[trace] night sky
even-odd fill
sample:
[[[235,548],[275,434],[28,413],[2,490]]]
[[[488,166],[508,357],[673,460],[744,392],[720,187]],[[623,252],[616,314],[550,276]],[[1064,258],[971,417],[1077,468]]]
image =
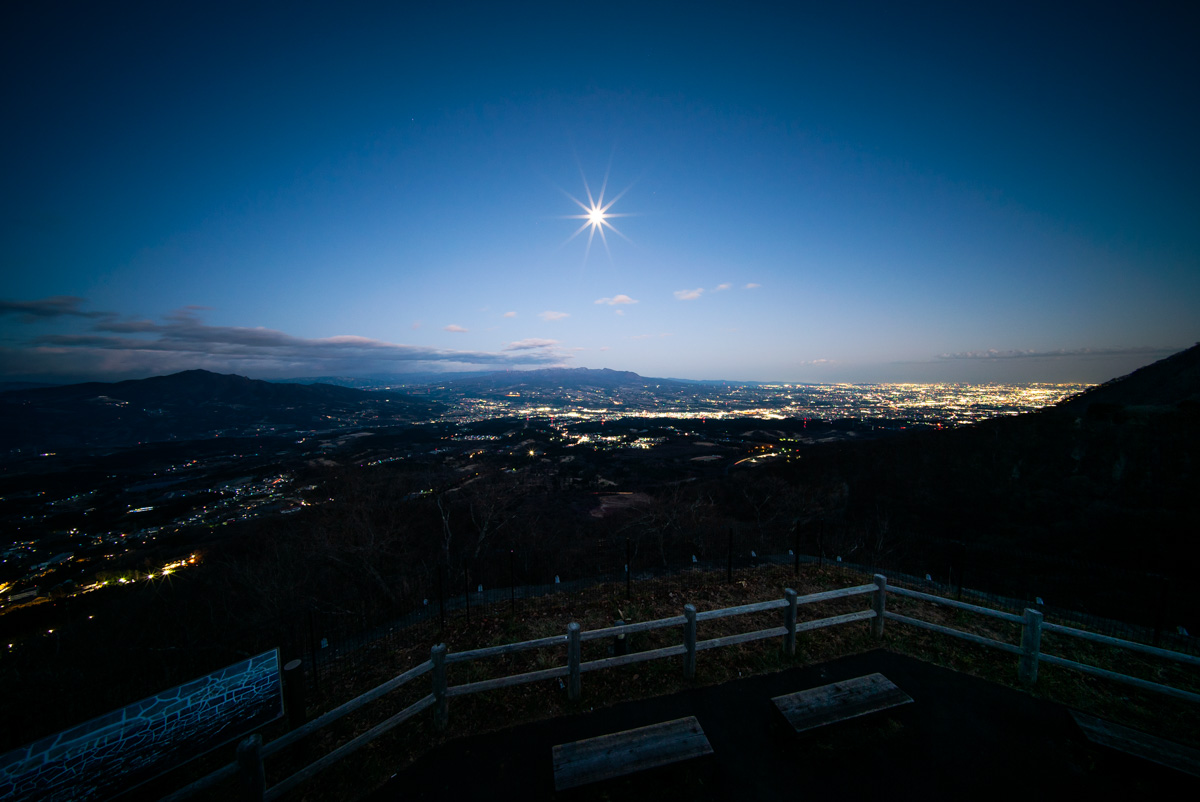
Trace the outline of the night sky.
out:
[[[197,367],[263,378],[568,366],[633,370],[646,376],[769,381],[1105,381],[1200,340],[1200,27],[1195,4],[831,3],[449,3],[36,3],[6,11],[2,30],[4,194],[0,230],[0,380],[130,379]],[[594,204],[608,209],[598,232],[579,216]]]

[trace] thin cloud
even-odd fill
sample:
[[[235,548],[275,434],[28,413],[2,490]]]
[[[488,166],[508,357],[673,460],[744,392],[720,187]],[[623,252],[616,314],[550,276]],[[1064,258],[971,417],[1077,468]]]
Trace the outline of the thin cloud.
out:
[[[86,299],[76,296],[59,295],[31,301],[0,300],[0,314],[20,314],[26,322],[65,316],[72,316],[88,318],[108,317],[110,313],[82,311],[79,307]]]
[[[517,317],[517,312],[515,311],[504,312],[503,317],[508,318],[513,318]]]
[[[685,290],[678,290],[673,293],[676,299],[681,300],[694,300],[700,298],[704,292],[704,288],[695,288],[697,289]]]
[[[570,316],[568,313],[550,310],[539,313],[538,317],[539,317],[546,321],[555,321],[564,319]]]
[[[550,351],[549,345],[497,352],[456,350],[401,344],[352,335],[309,339],[266,328],[249,328],[205,325],[190,308],[165,315],[161,322],[100,320],[88,334],[45,335],[32,340],[26,348],[0,348],[0,375],[81,376],[96,378],[135,377],[199,368],[221,372],[251,373],[261,376],[285,376],[380,371],[406,364],[413,368],[422,363],[501,366],[561,364],[565,356]]]
[[[638,301],[625,294],[619,294],[610,298],[607,297],[598,299],[593,303],[598,305],[603,304],[612,306],[617,305],[625,305],[638,303]]]
[[[732,283],[723,283],[716,286],[713,290],[715,292],[728,290],[732,288]]]
[[[621,316],[625,316],[625,310],[621,309],[617,309],[615,310],[614,310],[616,315]]]
[[[539,338],[527,338],[518,341],[514,341],[502,349],[504,351],[520,351],[549,348],[559,344],[559,340]]]
[[[1094,356],[1149,355],[1165,355],[1174,353],[1182,349],[1176,348],[1128,347],[1126,348],[1094,348],[1060,349],[1046,351],[1028,350],[1007,350],[989,349],[985,351],[973,351],[953,353],[943,353],[936,357],[941,360],[993,360],[1070,358]]]
[[[744,285],[743,289],[756,289],[761,287],[762,285],[758,283],[751,282]]]
[[[469,331],[467,328],[460,326],[456,324],[451,324],[444,327],[444,331],[455,333],[465,333]]]
[[[162,325],[149,320],[131,320],[121,321],[113,319],[109,319],[97,323],[92,326],[92,330],[114,333],[144,333],[157,331]]]

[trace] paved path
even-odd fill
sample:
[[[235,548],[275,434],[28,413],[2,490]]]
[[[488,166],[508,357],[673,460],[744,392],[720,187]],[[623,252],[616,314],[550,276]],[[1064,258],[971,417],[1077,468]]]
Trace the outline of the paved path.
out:
[[[398,774],[370,798],[374,802],[398,800],[623,800],[756,800],[937,799],[1047,798],[1059,794],[1111,798],[1113,794],[1182,792],[1183,798],[1200,798],[1200,780],[1087,743],[1066,709],[998,685],[880,650],[823,664],[756,677],[453,741]],[[555,794],[551,750],[558,744],[690,715],[697,716],[714,749],[713,755]],[[881,672],[915,699],[911,704],[796,736],[771,702],[772,697],[875,672]]]

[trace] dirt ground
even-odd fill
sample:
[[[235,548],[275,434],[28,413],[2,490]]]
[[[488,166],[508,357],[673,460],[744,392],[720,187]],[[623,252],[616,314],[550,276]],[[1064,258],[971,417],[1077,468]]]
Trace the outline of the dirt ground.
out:
[[[1065,708],[1008,688],[880,649],[825,663],[629,703],[453,741],[419,759],[368,798],[375,802],[398,800],[646,800],[697,799],[701,800],[846,799],[1046,798],[1059,794],[1105,798],[1128,793],[1156,796],[1192,788],[1184,797],[1200,794],[1200,779],[1088,743]],[[551,752],[554,745],[681,717],[696,715],[713,748],[713,755],[555,794]],[[770,701],[773,697],[875,672],[883,673],[913,698],[915,703],[796,736]]]

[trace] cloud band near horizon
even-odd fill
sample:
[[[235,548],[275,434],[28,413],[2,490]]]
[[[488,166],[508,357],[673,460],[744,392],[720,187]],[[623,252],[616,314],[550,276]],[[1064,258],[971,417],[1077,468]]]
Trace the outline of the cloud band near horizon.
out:
[[[571,357],[557,350],[557,340],[544,339],[516,341],[496,352],[461,350],[402,344],[353,335],[312,338],[298,337],[279,330],[207,325],[197,316],[198,307],[188,307],[163,317],[161,322],[146,320],[120,320],[110,313],[78,311],[83,299],[59,297],[27,302],[4,302],[0,312],[20,315],[28,323],[40,318],[65,316],[99,318],[85,334],[47,334],[35,337],[24,347],[0,347],[0,376],[87,378],[136,377],[196,368],[225,372],[249,371],[259,375],[277,377],[318,373],[375,372],[402,364],[409,367],[432,364],[461,366],[476,365],[514,366],[521,365],[560,365]]]
[[[1091,348],[1059,349],[1043,351],[1029,350],[1007,350],[989,349],[985,351],[972,351],[953,353],[944,353],[937,356],[938,360],[996,360],[1019,359],[1040,359],[1119,356],[1132,355],[1144,355],[1148,356],[1172,354],[1184,349],[1180,347],[1132,347],[1130,348]]]

